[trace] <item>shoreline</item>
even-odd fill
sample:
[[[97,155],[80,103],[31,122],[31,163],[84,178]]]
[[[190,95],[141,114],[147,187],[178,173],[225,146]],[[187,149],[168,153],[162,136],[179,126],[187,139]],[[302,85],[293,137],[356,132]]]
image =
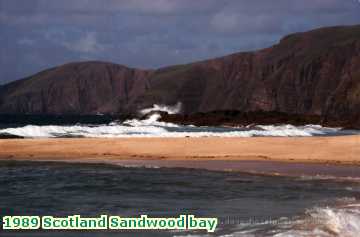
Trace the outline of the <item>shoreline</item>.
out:
[[[12,139],[0,140],[0,160],[31,160],[38,161],[51,160],[60,161],[83,160],[89,159],[101,161],[124,160],[141,160],[145,161],[158,160],[189,161],[205,161],[209,160],[228,161],[267,161],[291,163],[345,165],[360,166],[360,136],[337,136],[333,137],[267,137],[233,138],[206,137],[202,138],[60,138],[38,139]]]
[[[275,161],[245,160],[236,160],[232,161],[218,160],[134,160],[114,159],[110,160],[90,159],[75,159],[71,160],[67,159],[43,159],[39,160],[31,159],[16,159],[12,160],[6,159],[0,159],[0,165],[9,164],[33,164],[37,163],[42,164],[52,164],[54,165],[71,164],[75,166],[92,165],[99,166],[116,166],[126,168],[172,169],[184,169],[220,172],[236,172],[258,176],[274,176],[283,177],[302,178],[305,180],[319,179],[317,180],[330,180],[335,179],[339,181],[343,181],[360,182],[360,166],[355,166],[332,164],[306,163],[302,163]]]

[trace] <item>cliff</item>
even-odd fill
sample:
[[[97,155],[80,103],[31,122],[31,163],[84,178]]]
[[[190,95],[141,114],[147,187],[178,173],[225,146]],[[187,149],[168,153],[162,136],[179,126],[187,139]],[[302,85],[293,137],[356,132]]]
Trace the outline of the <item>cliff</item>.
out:
[[[289,114],[318,116],[325,120],[342,120],[360,127],[360,26],[346,26],[324,28],[302,33],[291,34],[272,47],[254,52],[239,53],[219,58],[183,65],[172,66],[155,70],[139,70],[113,64],[96,62],[72,63],[42,72],[28,78],[11,83],[0,88],[0,113],[56,114],[91,114],[102,113],[109,114],[130,113],[155,104],[174,104],[182,101],[184,114],[203,113],[214,111],[274,111]]]
[[[99,113],[104,114],[114,114],[126,112],[128,106],[138,95],[143,94],[148,86],[148,77],[151,71],[133,69],[123,66],[109,63],[97,62],[84,62],[82,63],[71,63],[44,71],[30,77],[10,83],[0,88],[0,112],[10,114],[95,114]]]

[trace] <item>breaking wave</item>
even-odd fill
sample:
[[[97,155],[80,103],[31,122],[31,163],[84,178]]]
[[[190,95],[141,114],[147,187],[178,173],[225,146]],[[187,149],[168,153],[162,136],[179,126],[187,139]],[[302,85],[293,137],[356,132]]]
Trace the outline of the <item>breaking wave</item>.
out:
[[[354,199],[345,199],[340,201],[343,203],[333,207],[317,207],[307,211],[304,217],[289,223],[278,226],[277,230],[273,231],[278,233],[268,236],[281,237],[303,237],[307,236],[330,237],[354,237],[359,236],[360,230],[360,203]]]
[[[148,114],[152,112],[166,112],[169,114],[177,114],[181,112],[182,107],[182,103],[180,102],[179,101],[176,105],[172,106],[166,105],[162,105],[154,104],[153,107],[141,110],[140,113],[140,114],[144,115]]]
[[[102,137],[106,138],[121,137],[243,137],[266,136],[291,137],[302,137],[328,135],[337,135],[340,129],[326,128],[316,125],[298,126],[287,125],[275,126],[256,126],[249,128],[210,127],[183,126],[170,123],[160,122],[156,120],[157,114],[151,116],[148,120],[131,120],[120,123],[115,122],[105,125],[95,125],[97,126],[87,125],[57,126],[55,125],[41,126],[29,125],[22,127],[1,129],[0,134],[9,135],[9,134],[22,137],[37,138],[68,137]]]
[[[222,237],[301,237],[306,237],[310,236],[323,237],[358,237],[360,232],[360,205],[359,201],[353,198],[345,198],[340,200],[338,205],[333,207],[317,207],[307,210],[304,215],[291,218],[287,218],[285,217],[274,220],[263,221],[262,223],[254,224],[239,224],[234,228],[233,233],[216,235]],[[174,235],[174,237],[200,237],[211,236],[209,235],[190,235]]]
[[[148,118],[143,120],[133,119],[122,122],[112,122],[108,124],[98,125],[47,125],[43,126],[29,125],[21,127],[0,129],[0,136],[7,136],[9,135],[30,138],[43,138],[66,137],[85,137],[94,138],[101,137],[105,138],[124,137],[246,137],[265,136],[288,137],[326,136],[337,135],[348,135],[360,132],[348,131],[341,130],[340,128],[329,128],[316,125],[297,126],[289,125],[263,125],[243,127],[198,127],[191,125],[181,125],[159,121],[161,115],[155,112],[163,111],[171,114],[175,114],[181,111],[182,104],[180,102],[173,106],[161,105],[155,105],[151,108],[141,110],[140,112],[143,116],[151,113]]]

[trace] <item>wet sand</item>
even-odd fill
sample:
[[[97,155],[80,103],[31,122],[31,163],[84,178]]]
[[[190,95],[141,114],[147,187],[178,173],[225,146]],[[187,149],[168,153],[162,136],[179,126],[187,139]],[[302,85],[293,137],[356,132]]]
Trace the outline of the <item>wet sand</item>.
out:
[[[217,138],[213,137],[205,138],[98,138],[91,139],[87,138],[41,139],[16,139],[0,140],[0,160],[24,160],[45,161],[49,160],[62,161],[79,161],[83,160],[100,161],[116,161],[121,160],[146,162],[145,161],[163,160],[188,161],[205,161],[209,160],[228,161],[266,161],[308,163],[315,163],[345,165],[360,165],[360,136],[339,136],[335,137],[313,137],[299,138],[269,137],[247,138]]]

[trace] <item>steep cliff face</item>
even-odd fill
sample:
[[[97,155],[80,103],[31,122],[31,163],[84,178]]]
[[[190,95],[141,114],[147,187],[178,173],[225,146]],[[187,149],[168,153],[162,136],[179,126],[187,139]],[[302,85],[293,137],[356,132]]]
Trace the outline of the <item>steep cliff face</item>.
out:
[[[98,113],[111,114],[124,112],[129,104],[139,95],[143,94],[148,84],[148,76],[151,72],[147,71],[132,69],[122,66],[113,64],[97,62],[86,62],[84,63],[74,63],[68,64],[42,72],[30,77],[7,85],[0,89],[0,111],[4,113],[54,114],[96,114]]]
[[[340,119],[352,120],[360,125],[360,25],[351,27],[339,27],[325,28],[309,32],[290,35],[281,40],[279,44],[269,48],[255,52],[236,54],[224,57],[169,69],[157,70],[150,78],[151,90],[147,91],[140,99],[142,103],[149,105],[155,102],[168,103],[183,102],[185,113],[217,111],[226,110],[253,111],[275,111],[293,114],[318,115],[326,119]]]
[[[250,111],[275,111],[293,114],[318,115],[326,119],[344,119],[351,120],[360,126],[360,26],[324,28],[304,33],[299,33],[287,36],[274,46],[260,51],[235,54],[223,57],[191,64],[174,66],[151,71],[136,70],[117,65],[91,62],[70,64],[45,71],[26,79],[6,85],[0,89],[0,113],[76,113],[81,114],[108,113],[126,113],[150,106],[155,103],[172,104],[183,102],[183,113],[188,114],[192,113],[227,110]]]

